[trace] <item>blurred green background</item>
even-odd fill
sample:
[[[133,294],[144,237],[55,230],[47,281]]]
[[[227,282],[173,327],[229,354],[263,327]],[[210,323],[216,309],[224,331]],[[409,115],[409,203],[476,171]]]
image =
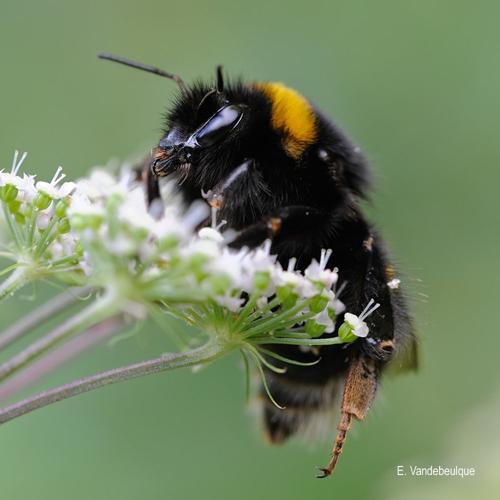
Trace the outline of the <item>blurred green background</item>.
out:
[[[447,492],[491,499],[500,489],[492,464],[500,465],[500,444],[490,439],[500,415],[498,355],[500,346],[497,315],[499,226],[497,195],[499,180],[500,43],[498,2],[433,1],[317,2],[142,0],[85,2],[2,0],[0,12],[0,150],[1,166],[9,167],[14,148],[30,151],[26,169],[47,176],[60,164],[72,178],[113,157],[127,159],[149,149],[158,138],[162,115],[176,88],[167,81],[95,59],[98,51],[112,51],[177,72],[187,79],[212,76],[215,64],[223,63],[228,73],[258,80],[280,80],[298,89],[343,125],[363,148],[375,166],[377,186],[374,205],[366,208],[385,235],[407,278],[420,338],[422,365],[419,374],[385,379],[376,405],[366,422],[356,425],[335,475],[328,481],[314,480],[315,466],[325,464],[331,445],[329,441],[312,448],[293,441],[282,448],[270,448],[260,440],[258,426],[245,409],[243,372],[236,355],[195,375],[185,370],[113,386],[23,417],[0,429],[0,490],[3,499],[102,499],[171,498],[181,499],[330,498],[371,498],[447,497]],[[111,348],[102,345],[41,383],[38,390],[101,369],[156,355],[168,347],[165,335],[152,326],[136,337]],[[396,465],[441,465],[477,467],[475,479],[397,478]],[[34,304],[26,298],[3,303],[0,309],[0,327],[8,324]],[[40,286],[35,300],[42,301],[57,290]],[[472,431],[462,432],[472,417],[476,423]]]

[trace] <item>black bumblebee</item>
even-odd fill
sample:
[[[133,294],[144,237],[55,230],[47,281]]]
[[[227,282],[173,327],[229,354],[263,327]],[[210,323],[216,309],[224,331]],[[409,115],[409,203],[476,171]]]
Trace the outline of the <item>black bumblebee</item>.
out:
[[[197,83],[189,87],[177,76],[152,67],[103,53],[102,57],[176,80],[180,93],[172,109],[167,112],[164,133],[143,170],[150,204],[159,197],[159,177],[174,175],[187,202],[195,201],[205,194],[229,227],[237,231],[233,247],[254,247],[271,238],[273,252],[285,268],[290,258],[297,258],[297,269],[305,269],[313,258],[319,259],[322,249],[334,249],[327,266],[339,268],[339,280],[348,284],[341,297],[348,311],[360,313],[371,298],[381,305],[368,319],[369,336],[352,344],[304,350],[294,346],[273,346],[275,352],[303,361],[314,361],[320,354],[320,362],[309,368],[288,366],[285,374],[266,373],[271,392],[284,409],[277,408],[262,394],[264,428],[270,443],[281,443],[293,434],[304,431],[321,417],[330,415],[338,396],[342,393],[341,416],[330,462],[321,472],[320,477],[330,476],[335,466],[353,418],[364,419],[373,401],[382,369],[404,350],[410,353],[405,362],[412,369],[416,363],[416,348],[410,316],[394,267],[388,260],[382,239],[366,220],[361,211],[360,202],[366,198],[369,185],[368,166],[359,149],[328,119],[300,94],[280,83],[225,82],[219,66],[214,83]]]

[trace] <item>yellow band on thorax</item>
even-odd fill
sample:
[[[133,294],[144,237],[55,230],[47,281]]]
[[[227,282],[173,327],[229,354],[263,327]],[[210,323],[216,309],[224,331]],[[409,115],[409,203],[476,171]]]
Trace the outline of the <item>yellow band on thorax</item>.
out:
[[[317,136],[317,127],[315,114],[311,105],[301,94],[279,82],[267,82],[254,84],[272,102],[272,124],[273,128],[283,134],[283,146],[288,155],[295,159],[299,158],[306,148],[316,140]]]

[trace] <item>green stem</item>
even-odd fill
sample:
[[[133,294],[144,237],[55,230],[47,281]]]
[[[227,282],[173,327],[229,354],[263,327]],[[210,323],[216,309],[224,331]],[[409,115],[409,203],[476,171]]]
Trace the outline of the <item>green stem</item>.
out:
[[[53,372],[62,365],[109,337],[117,335],[120,331],[126,327],[127,321],[123,314],[118,314],[99,323],[73,337],[61,346],[57,347],[16,374],[0,384],[0,402],[17,395],[23,389],[35,383],[39,383],[40,379]]]
[[[7,267],[0,271],[0,276],[2,276],[10,273],[18,267],[18,263],[15,263]]]
[[[9,230],[10,231],[14,241],[16,248],[20,251],[22,248],[22,246],[19,235],[17,231],[14,222],[13,224],[11,213],[10,213],[8,208],[5,203],[2,203],[4,213],[4,217],[7,223]]]
[[[112,316],[118,312],[120,308],[120,303],[116,296],[109,293],[107,294],[79,312],[45,336],[34,342],[25,349],[1,365],[0,366],[0,381],[4,380],[32,361],[78,332],[87,329],[105,319]]]
[[[319,363],[321,358],[316,359],[315,361],[309,362],[304,362],[300,361],[284,356],[259,346],[258,351],[268,356],[283,362],[287,364],[306,367],[313,366]]]
[[[56,260],[50,262],[50,268],[52,268],[63,265],[70,264],[74,265],[78,263],[78,258],[74,255],[66,257]]]
[[[294,339],[276,338],[269,336],[270,337],[254,338],[251,339],[251,344],[255,345],[276,344],[300,345],[309,346],[321,346],[328,345],[341,344],[346,343],[338,337],[313,339],[315,338],[308,339],[292,338]]]
[[[247,300],[247,302],[243,308],[240,312],[237,319],[231,327],[233,332],[239,332],[240,328],[245,322],[248,316],[252,313],[255,306],[259,297],[259,294],[255,293]]]
[[[37,214],[38,216],[38,211],[35,209],[33,209],[31,215],[30,220],[28,225],[27,242],[27,247],[30,248],[32,246],[35,233]]]
[[[260,374],[263,385],[264,388],[270,400],[278,409],[283,410],[286,408],[282,406],[274,399],[274,398],[271,392],[267,381],[266,376],[259,359],[255,354],[254,352],[250,350],[249,353],[254,357],[256,364],[256,366]]]
[[[36,248],[35,254],[35,258],[40,258],[53,240],[55,235],[51,234],[53,229],[57,224],[60,219],[54,216],[51,220],[47,228],[44,230],[40,239],[37,243]]]
[[[0,285],[0,301],[12,295],[19,289],[25,285],[26,283],[30,281],[30,273],[26,267],[17,267]]]
[[[63,293],[58,295],[46,303],[24,315],[21,319],[0,333],[0,351],[24,336],[29,333],[35,328],[47,321],[53,318],[79,301],[81,296],[89,294],[92,290],[90,287],[82,287],[68,290]]]
[[[248,321],[251,322],[256,318],[260,317],[265,318],[265,314],[272,311],[272,309],[273,309],[281,304],[281,299],[277,297],[274,297],[268,304],[262,308],[255,311],[248,317]]]
[[[285,311],[276,313],[275,316],[267,317],[262,321],[256,321],[254,326],[245,331],[242,338],[246,339],[259,334],[271,331],[273,329],[285,326],[291,322],[292,326],[295,322],[303,321],[316,314],[314,313],[305,313],[301,318],[296,318],[296,315],[306,308],[312,300],[307,298],[305,301]]]
[[[223,355],[229,350],[228,346],[220,344],[212,340],[200,348],[182,353],[167,354],[157,358],[118,368],[103,372],[76,380],[70,383],[48,390],[6,407],[0,410],[0,425],[25,414],[62,400],[112,384],[152,374],[174,369],[208,363]]]
[[[240,349],[239,351],[243,359],[244,366],[245,372],[245,380],[246,394],[246,398],[247,404],[250,400],[251,389],[250,370],[250,366],[249,362],[248,357],[244,349]]]

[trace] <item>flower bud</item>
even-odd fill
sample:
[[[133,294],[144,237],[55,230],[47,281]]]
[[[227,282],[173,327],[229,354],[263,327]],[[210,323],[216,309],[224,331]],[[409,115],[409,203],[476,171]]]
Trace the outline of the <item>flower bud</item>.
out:
[[[31,218],[31,217],[33,213],[33,208],[31,204],[25,204],[23,208],[23,215],[27,218]]]
[[[40,192],[35,196],[35,197],[33,201],[35,207],[39,210],[43,210],[47,209],[50,205],[52,201],[52,200],[46,193]]]
[[[211,288],[216,295],[225,295],[230,287],[231,283],[230,277],[224,274],[219,274],[210,278],[210,284]]]
[[[102,216],[95,214],[75,214],[72,218],[72,224],[74,228],[79,231],[88,228],[95,230],[99,229],[102,221]]]
[[[17,200],[12,200],[14,201],[10,201],[8,204],[9,211],[13,214],[14,214],[18,213],[21,206],[21,202]]]
[[[340,326],[338,333],[338,336],[346,343],[350,343],[354,341],[358,338],[353,332],[352,326],[349,323],[345,322]]]
[[[148,231],[144,228],[130,228],[130,236],[137,242],[141,242],[147,239],[149,235]]]
[[[326,297],[321,295],[314,296],[311,300],[309,307],[311,311],[315,313],[319,313],[323,311],[327,305],[329,301],[330,300]]]
[[[315,338],[319,337],[325,332],[326,326],[322,325],[311,319],[306,322],[305,329],[306,332],[310,337]]]
[[[284,309],[288,309],[294,306],[298,300],[298,296],[291,285],[281,286],[276,288],[276,294],[279,299],[281,303],[281,307]]]
[[[11,184],[8,184],[1,188],[0,189],[0,198],[7,203],[9,203],[15,200],[16,200],[19,191],[18,190],[15,186]]]
[[[36,222],[38,229],[43,230],[47,229],[50,223],[50,215],[44,212],[40,213],[36,221]]]
[[[203,281],[207,277],[206,264],[208,260],[207,256],[200,253],[195,253],[189,257],[188,264],[189,268],[198,282]],[[175,267],[175,263],[174,263],[172,267]]]
[[[175,249],[179,246],[180,242],[180,240],[177,236],[173,235],[167,235],[169,236],[163,238],[159,240],[158,246],[160,250],[160,251],[169,252]]]
[[[68,208],[68,204],[63,200],[61,200],[56,204],[54,212],[55,214],[58,218],[63,218],[66,214]]]
[[[255,273],[254,278],[254,285],[257,290],[262,291],[266,291],[269,286],[271,282],[271,277],[269,272],[265,271],[259,271]]]
[[[70,232],[71,228],[71,226],[69,221],[66,217],[59,222],[58,228],[58,232],[61,234],[65,234]]]
[[[26,217],[22,214],[20,212],[16,212],[18,213],[15,213],[15,219],[18,224],[24,225],[26,222]]]
[[[329,318],[335,323],[337,318],[337,314],[336,313],[333,309],[329,308],[328,307],[327,311]]]

